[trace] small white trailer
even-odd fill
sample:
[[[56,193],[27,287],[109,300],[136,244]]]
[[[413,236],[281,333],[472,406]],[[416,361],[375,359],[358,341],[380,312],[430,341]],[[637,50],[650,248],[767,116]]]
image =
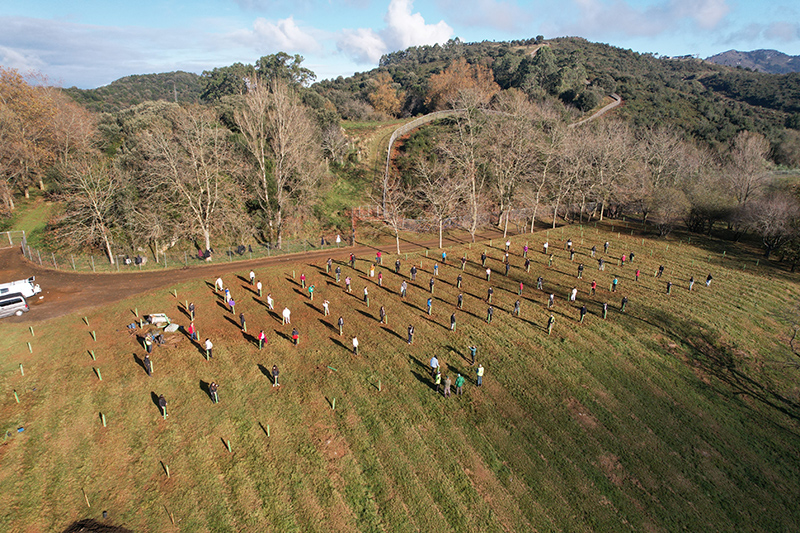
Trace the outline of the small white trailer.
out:
[[[12,293],[21,293],[26,298],[30,298],[41,292],[41,287],[35,283],[35,275],[27,279],[0,284],[0,295]]]

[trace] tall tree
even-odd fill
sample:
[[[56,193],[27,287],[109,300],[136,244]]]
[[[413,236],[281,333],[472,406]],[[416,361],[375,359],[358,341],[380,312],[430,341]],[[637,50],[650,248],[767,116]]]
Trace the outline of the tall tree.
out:
[[[211,110],[197,106],[185,107],[175,107],[170,110],[167,124],[156,124],[141,134],[141,146],[145,156],[144,163],[150,186],[151,200],[157,202],[173,203],[181,209],[183,217],[188,223],[186,231],[188,237],[201,237],[206,249],[211,249],[211,233],[218,227],[225,215],[222,211],[229,197],[234,191],[231,172],[238,167],[234,159],[228,131],[219,124]]]
[[[746,204],[753,194],[760,190],[767,182],[767,157],[769,153],[769,143],[763,135],[748,131],[741,131],[733,140],[729,152],[728,164],[726,171],[734,196],[740,205]]]
[[[278,247],[282,246],[285,218],[296,210],[301,209],[314,191],[322,173],[322,164],[319,135],[316,124],[298,98],[296,91],[284,80],[274,79],[268,87],[261,85],[252,88],[248,93],[245,106],[236,114],[236,120],[242,132],[246,149],[250,157],[253,172],[248,173],[250,185],[257,193],[262,209],[266,210],[271,240],[273,236]]]
[[[509,217],[519,184],[529,179],[533,174],[537,160],[536,141],[540,130],[534,127],[535,110],[523,92],[513,89],[500,93],[496,107],[497,113],[490,116],[487,129],[488,141],[486,145],[486,161],[491,187],[498,205],[500,213],[498,225],[502,225],[504,220],[504,238],[507,233]]]
[[[417,196],[422,202],[423,209],[432,215],[437,222],[439,237],[439,248],[443,247],[443,225],[445,220],[454,214],[461,201],[465,184],[461,177],[455,175],[446,159],[419,157],[416,162],[415,171],[418,179]]]
[[[369,100],[375,110],[388,116],[393,117],[397,116],[401,109],[403,102],[405,93],[396,86],[393,81],[391,75],[387,72],[379,72],[373,80],[373,86],[369,96]]]
[[[117,211],[116,200],[122,181],[119,169],[107,160],[91,157],[84,157],[71,160],[63,166],[60,179],[61,191],[61,198],[65,205],[64,215],[59,222],[59,234],[74,245],[100,245],[111,263],[115,265],[114,244],[112,233],[117,222]]]

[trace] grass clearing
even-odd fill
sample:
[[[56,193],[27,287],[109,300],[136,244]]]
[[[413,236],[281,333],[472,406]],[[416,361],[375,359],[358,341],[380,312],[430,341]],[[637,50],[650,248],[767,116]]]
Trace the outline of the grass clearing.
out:
[[[431,318],[424,312],[435,256],[401,255],[403,276],[414,260],[420,271],[401,302],[393,255],[384,255],[383,288],[365,273],[371,263],[359,258],[356,271],[342,263],[342,275],[354,278],[351,295],[319,266],[298,262],[255,270],[277,303],[271,314],[241,273],[222,277],[238,302],[233,316],[209,284],[199,279],[150,292],[88,314],[89,327],[76,314],[38,324],[33,338],[25,324],[1,323],[0,420],[9,434],[0,450],[0,527],[5,530],[61,530],[74,521],[109,511],[110,521],[137,531],[376,531],[687,530],[793,531],[800,521],[795,503],[800,493],[797,369],[783,364],[794,357],[787,342],[797,314],[798,278],[768,266],[741,268],[753,251],[726,242],[726,260],[720,263],[717,243],[692,237],[692,244],[635,239],[616,233],[574,228],[512,238],[511,275],[502,276],[502,248],[482,244],[448,249],[449,265],[440,266]],[[166,312],[176,323],[188,324],[182,305],[186,297],[195,302],[200,340],[212,338],[215,356],[206,362],[201,347],[177,332],[153,352],[154,375],[148,379],[140,362],[145,351],[124,326],[136,319],[132,313]],[[466,375],[465,395],[446,399],[433,391],[427,361],[436,354],[447,376]],[[486,324],[486,283],[478,255],[485,248],[490,258],[495,312],[493,324]],[[476,387],[466,348],[474,342],[486,371],[483,387]],[[606,271],[599,271],[587,248],[611,240]],[[286,304],[301,335],[297,348],[277,317]],[[455,310],[461,254],[470,259],[463,277],[464,311]],[[546,296],[556,293],[556,327],[548,337]],[[301,272],[318,288],[312,302],[298,284]],[[557,257],[551,268],[538,247],[547,237]],[[161,393],[167,398],[170,416],[163,421],[154,400]],[[207,387],[212,380],[220,384],[220,404],[211,403]],[[562,247],[569,236],[579,249],[573,263]],[[253,339],[263,327],[270,344],[259,352]],[[520,252],[530,242],[531,271],[524,272]],[[635,251],[633,264],[615,267],[618,255]],[[271,365],[281,368],[280,387],[271,387]],[[377,323],[381,304],[387,308],[388,327]],[[415,324],[414,345],[406,344],[407,325]],[[321,315],[322,299],[331,300],[331,317]],[[352,355],[351,335],[360,339],[360,356]],[[521,298],[522,317],[511,316],[515,299]],[[607,290],[614,274],[621,280],[616,294]],[[238,312],[247,315],[247,334],[238,326]],[[370,290],[370,308],[360,298],[365,284]],[[578,324],[578,309],[585,303],[590,313]],[[566,300],[571,287],[578,286],[578,302]],[[340,338],[335,323],[342,315],[346,334]],[[449,316],[457,314],[457,332],[449,332]],[[618,310],[622,295],[630,298],[625,314]],[[582,281],[575,276],[579,260],[586,266]],[[539,274],[545,278],[545,291],[534,290]],[[597,296],[588,296],[592,278],[598,281]],[[601,303],[609,301],[608,319],[602,320]],[[653,275],[660,263],[667,267],[661,279]],[[715,276],[710,288],[703,283],[709,271]],[[688,277],[697,281],[689,293]]]

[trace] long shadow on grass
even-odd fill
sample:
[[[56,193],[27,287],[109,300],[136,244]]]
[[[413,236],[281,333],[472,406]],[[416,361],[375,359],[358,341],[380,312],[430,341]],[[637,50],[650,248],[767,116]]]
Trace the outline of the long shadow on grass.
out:
[[[425,385],[433,391],[436,389],[436,385],[432,381],[429,376],[425,376],[417,372],[412,370],[411,372],[414,377],[421,383]]]
[[[156,406],[159,411],[160,414],[161,410],[161,409],[158,402],[159,398],[159,397],[155,392],[151,391],[151,400],[155,406]]]
[[[363,316],[371,321],[376,320],[374,316],[367,312],[363,310],[360,309],[356,311]]]
[[[225,311],[227,312],[231,312],[229,311],[229,307],[227,304],[220,301],[217,301],[216,303],[218,307],[219,307]]]
[[[199,387],[201,391],[205,394],[211,399],[209,387],[209,383],[202,380],[200,380],[199,383]]]
[[[230,316],[224,316],[225,320],[237,327],[237,329],[241,329],[241,327],[240,323]]]
[[[327,322],[324,318],[319,318],[318,321],[329,329],[333,332],[338,334],[338,330],[337,326],[332,323]]]
[[[304,304],[306,306],[312,310],[316,312],[319,312],[319,308],[318,310],[311,301],[305,301]]]
[[[351,349],[346,346],[342,341],[335,337],[332,336],[328,338],[336,345],[340,347],[349,352]]]
[[[384,326],[380,329],[382,329],[388,333],[389,333],[401,340],[405,342],[408,340],[405,338],[400,334],[393,330],[388,326]]]
[[[257,364],[257,367],[259,370],[263,375],[271,380],[272,378],[271,371],[263,365],[261,364]]]
[[[291,335],[290,335],[279,330],[275,329],[274,332],[276,335],[290,342],[291,344],[292,340]]]
[[[146,374],[146,369],[144,364],[143,359],[140,359],[137,354],[134,353],[133,356],[134,361],[139,365]]]

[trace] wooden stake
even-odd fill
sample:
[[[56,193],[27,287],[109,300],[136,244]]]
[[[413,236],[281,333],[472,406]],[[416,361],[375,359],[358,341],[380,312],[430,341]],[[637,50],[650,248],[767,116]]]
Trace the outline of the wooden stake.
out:
[[[381,384],[381,380],[379,380],[378,387],[379,392],[381,392],[382,389]]]
[[[17,403],[20,403],[20,401],[16,390],[14,390],[14,395]]]
[[[95,358],[94,350],[90,350],[89,352],[90,352],[91,357],[93,361],[96,361],[96,356]]]
[[[106,418],[104,414],[102,413],[100,413],[103,426],[103,427],[107,427]]]
[[[24,376],[24,372],[23,365],[21,362],[19,365],[20,371],[22,376]]]
[[[139,316],[138,312],[138,308],[135,308],[134,311],[135,317],[137,317],[138,319]]]
[[[28,350],[29,348],[29,353],[32,353],[32,347],[30,342],[27,342]]]
[[[32,336],[35,336],[33,327],[31,325],[30,328],[29,327]]]
[[[89,326],[89,322],[87,317],[83,317],[83,320],[87,326]]]
[[[267,424],[266,429],[267,436],[270,437],[270,426],[271,425]]]
[[[82,490],[87,506],[88,507],[90,508],[91,506],[89,502],[88,496],[87,495],[85,491],[86,490],[82,488]]]
[[[99,367],[94,369],[100,381],[102,381],[102,376]]]
[[[226,447],[229,453],[232,453],[230,441],[226,439],[225,442]]]
[[[92,330],[91,333],[92,336],[94,341],[96,341],[96,334],[94,330]]]
[[[334,397],[332,401],[332,410],[335,410],[336,402],[336,398]]]

